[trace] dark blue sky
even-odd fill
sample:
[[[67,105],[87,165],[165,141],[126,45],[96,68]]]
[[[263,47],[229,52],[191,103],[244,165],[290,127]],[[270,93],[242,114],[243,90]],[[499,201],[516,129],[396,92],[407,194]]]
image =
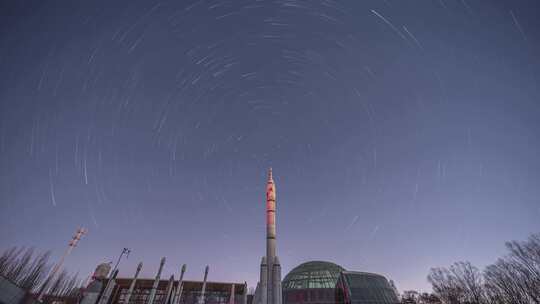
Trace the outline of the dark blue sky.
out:
[[[272,165],[277,186],[277,218],[278,250],[285,273],[301,262],[313,259],[331,260],[351,270],[378,272],[394,280],[399,289],[429,289],[426,278],[429,268],[467,259],[482,268],[504,253],[504,240],[523,239],[540,229],[540,30],[540,11],[537,1],[396,1],[234,0],[226,1],[3,1],[0,8],[0,250],[13,245],[33,246],[60,255],[77,225],[90,229],[65,265],[85,277],[101,262],[115,259],[124,246],[133,250],[120,275],[132,275],[138,261],[144,261],[143,274],[153,277],[162,256],[169,258],[163,276],[176,272],[182,263],[188,263],[187,278],[201,279],[205,264],[211,265],[209,279],[256,282],[260,258],[264,253],[264,202],[266,169]]]

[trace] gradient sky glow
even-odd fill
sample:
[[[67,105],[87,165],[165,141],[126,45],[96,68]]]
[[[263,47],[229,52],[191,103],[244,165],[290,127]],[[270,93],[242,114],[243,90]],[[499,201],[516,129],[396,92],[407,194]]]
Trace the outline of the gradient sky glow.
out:
[[[0,3],[0,250],[15,245],[51,249],[58,258],[79,224],[90,230],[66,262],[67,269],[87,277],[99,262],[114,260],[125,246],[133,252],[121,266],[120,276],[133,275],[138,261],[144,261],[143,276],[154,277],[161,256],[167,257],[163,278],[178,272],[182,262],[188,264],[187,279],[202,279],[205,265],[210,264],[209,280],[245,281],[254,287],[265,244],[265,184],[267,167],[273,167],[277,190],[277,248],[284,274],[301,262],[316,259],[333,261],[350,270],[378,272],[394,280],[399,289],[430,289],[426,279],[429,268],[467,259],[481,268],[504,253],[504,242],[540,231],[540,4],[536,1],[439,0],[411,1],[252,0],[110,1],[9,1]]]

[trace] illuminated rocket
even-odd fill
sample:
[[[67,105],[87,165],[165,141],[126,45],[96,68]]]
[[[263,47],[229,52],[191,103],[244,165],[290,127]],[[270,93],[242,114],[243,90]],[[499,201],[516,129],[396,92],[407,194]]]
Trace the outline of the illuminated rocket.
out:
[[[272,168],[269,169],[266,191],[266,256],[262,258],[260,269],[260,279],[255,296],[257,304],[282,304],[281,269],[279,260],[276,254],[276,223],[275,219],[276,207],[276,193],[275,186],[272,174]]]

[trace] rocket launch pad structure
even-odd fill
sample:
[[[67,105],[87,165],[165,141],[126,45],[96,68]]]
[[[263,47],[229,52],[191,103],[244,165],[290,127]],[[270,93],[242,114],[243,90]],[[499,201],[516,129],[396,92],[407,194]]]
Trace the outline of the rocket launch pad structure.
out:
[[[275,219],[276,207],[276,190],[271,167],[268,173],[268,178],[266,188],[266,256],[262,257],[260,268],[260,279],[256,291],[254,300],[255,304],[282,304],[281,270],[281,266],[277,255],[276,254],[276,223]]]

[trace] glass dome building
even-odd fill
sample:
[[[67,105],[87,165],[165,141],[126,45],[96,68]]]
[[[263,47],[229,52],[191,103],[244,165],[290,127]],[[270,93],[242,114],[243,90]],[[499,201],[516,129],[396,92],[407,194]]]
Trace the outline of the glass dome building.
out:
[[[335,304],[335,288],[341,272],[346,270],[344,268],[334,263],[322,261],[310,261],[302,264],[294,268],[287,274],[282,282],[283,304]]]
[[[399,300],[397,297],[396,292],[384,276],[378,274],[361,272],[343,271],[341,273],[336,286],[336,304],[398,304]]]
[[[384,276],[378,274],[348,271],[342,267],[334,263],[322,261],[310,261],[302,264],[294,268],[287,274],[282,282],[283,304],[395,304],[399,303],[396,293]]]

